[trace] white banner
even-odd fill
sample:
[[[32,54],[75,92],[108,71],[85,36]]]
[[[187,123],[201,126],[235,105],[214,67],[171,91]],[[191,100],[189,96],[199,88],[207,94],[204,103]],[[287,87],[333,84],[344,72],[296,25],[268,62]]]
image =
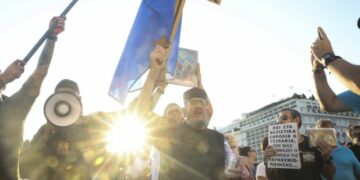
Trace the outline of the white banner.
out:
[[[298,129],[296,123],[291,123],[289,124],[281,124],[273,125],[269,126],[269,130],[268,137],[269,145],[273,146],[274,149],[277,150],[277,155],[269,159],[267,164],[269,168],[295,169],[301,169],[301,164],[299,152],[298,139]]]

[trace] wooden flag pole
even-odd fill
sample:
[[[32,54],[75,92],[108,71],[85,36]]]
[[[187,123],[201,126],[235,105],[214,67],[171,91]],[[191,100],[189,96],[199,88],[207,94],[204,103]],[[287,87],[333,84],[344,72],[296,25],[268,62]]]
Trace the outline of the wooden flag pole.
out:
[[[170,38],[168,41],[165,36],[161,37],[159,41],[156,43],[170,50],[172,46],[174,40],[177,32],[180,20],[181,19],[183,10],[185,3],[186,0],[176,0],[175,6],[174,9],[175,9],[174,14],[174,19],[171,31]],[[166,64],[169,57],[170,53],[169,50],[167,54],[166,62]]]
[[[178,29],[178,27],[180,20],[181,19],[183,10],[185,3],[186,0],[176,0],[174,16],[174,21],[170,37],[169,41],[170,45],[170,49],[171,47],[173,42]]]
[[[171,32],[169,41],[168,42],[165,36],[161,37],[159,41],[156,43],[168,49],[166,56],[165,65],[166,63],[167,64],[169,56],[170,56],[170,50],[171,48],[177,32],[179,23],[182,16],[182,13],[185,3],[186,0],[176,0],[174,10],[175,8],[174,15],[174,20]],[[166,81],[165,76],[164,74],[164,77],[160,78],[159,82],[155,82],[161,84],[159,87],[154,87],[158,89],[157,90],[153,95],[152,98],[151,110],[153,110],[158,102],[160,97],[163,93],[165,88],[167,85],[167,83],[161,83],[162,81]],[[167,67],[166,65],[164,66]],[[166,68],[165,69],[166,72]]]

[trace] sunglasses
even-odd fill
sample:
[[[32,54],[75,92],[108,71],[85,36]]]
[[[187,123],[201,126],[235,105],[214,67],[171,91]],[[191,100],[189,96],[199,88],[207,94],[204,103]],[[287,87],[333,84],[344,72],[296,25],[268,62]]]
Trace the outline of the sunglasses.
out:
[[[279,117],[279,121],[287,121],[289,118],[290,117],[286,115],[282,115]]]

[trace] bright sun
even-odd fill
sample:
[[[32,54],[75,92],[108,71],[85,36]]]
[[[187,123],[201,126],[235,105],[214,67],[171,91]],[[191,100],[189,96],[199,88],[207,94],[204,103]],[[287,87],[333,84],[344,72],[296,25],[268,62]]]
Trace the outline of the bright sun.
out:
[[[137,118],[131,117],[133,118],[126,118],[126,120],[122,120],[117,123],[113,125],[112,129],[106,134],[107,148],[108,151],[114,153],[120,153],[134,152],[141,151],[146,143],[147,131],[142,121]]]

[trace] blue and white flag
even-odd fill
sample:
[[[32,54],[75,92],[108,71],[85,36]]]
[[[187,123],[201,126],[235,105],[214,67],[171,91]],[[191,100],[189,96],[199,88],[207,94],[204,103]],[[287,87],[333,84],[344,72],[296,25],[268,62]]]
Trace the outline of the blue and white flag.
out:
[[[123,104],[129,91],[136,82],[150,67],[150,54],[157,42],[162,37],[166,37],[169,41],[174,21],[174,16],[176,0],[142,0],[142,2],[137,13],[133,26],[129,35],[124,49],[112,80],[111,86],[108,94]],[[175,70],[179,43],[181,24],[179,24],[174,40],[171,47],[169,58],[167,62],[167,69],[168,73],[173,74]]]

